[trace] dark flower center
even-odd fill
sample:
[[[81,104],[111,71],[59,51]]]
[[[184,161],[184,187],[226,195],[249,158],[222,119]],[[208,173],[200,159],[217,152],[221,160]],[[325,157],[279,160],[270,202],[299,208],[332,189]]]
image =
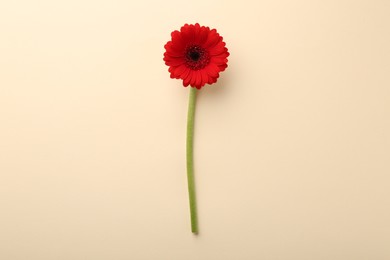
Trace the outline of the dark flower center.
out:
[[[197,51],[190,51],[188,54],[188,55],[190,58],[191,59],[194,61],[198,61],[201,56],[201,54]]]
[[[188,45],[185,51],[185,54],[186,66],[193,70],[198,70],[203,68],[209,63],[210,59],[208,52],[203,48],[197,45]]]

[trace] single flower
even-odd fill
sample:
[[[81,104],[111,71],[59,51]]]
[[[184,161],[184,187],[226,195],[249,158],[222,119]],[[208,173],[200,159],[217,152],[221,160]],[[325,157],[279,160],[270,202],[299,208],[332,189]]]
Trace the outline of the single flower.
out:
[[[186,156],[187,166],[187,176],[189,200],[191,225],[191,230],[194,234],[198,234],[197,212],[195,190],[193,150],[194,123],[196,98],[198,89],[200,89],[206,84],[212,84],[217,81],[220,72],[226,70],[229,53],[222,38],[215,29],[210,30],[210,27],[201,26],[197,23],[194,25],[185,24],[179,31],[173,31],[171,34],[172,39],[164,45],[166,50],[164,57],[165,64],[169,66],[169,70],[171,78],[182,79],[184,87],[191,86],[189,93],[189,101],[187,121]]]
[[[219,73],[227,68],[227,65],[229,53],[221,36],[217,33],[216,29],[210,29],[209,27],[201,26],[197,23],[194,25],[185,24],[180,31],[176,30],[171,33],[171,40],[165,44],[164,62],[169,67],[170,77],[183,80],[184,87],[191,86],[200,89],[206,84],[212,84],[216,82],[219,77]]]

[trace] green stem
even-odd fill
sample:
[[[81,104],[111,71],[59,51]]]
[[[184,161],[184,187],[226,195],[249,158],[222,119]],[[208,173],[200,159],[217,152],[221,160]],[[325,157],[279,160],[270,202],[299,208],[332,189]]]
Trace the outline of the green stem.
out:
[[[196,201],[195,192],[194,174],[193,159],[193,144],[194,122],[195,110],[196,92],[196,88],[190,87],[189,101],[187,123],[187,133],[186,148],[187,168],[187,172],[188,188],[190,209],[191,221],[191,227],[192,233],[198,234],[197,215]]]

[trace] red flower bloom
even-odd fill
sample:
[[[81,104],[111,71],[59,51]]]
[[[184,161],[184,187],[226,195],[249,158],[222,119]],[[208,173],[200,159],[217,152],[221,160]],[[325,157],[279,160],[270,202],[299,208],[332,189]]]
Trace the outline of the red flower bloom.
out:
[[[173,78],[182,79],[185,87],[189,85],[198,89],[201,89],[206,83],[211,84],[215,83],[219,77],[219,73],[227,68],[227,65],[229,53],[222,38],[215,29],[210,30],[210,27],[201,26],[197,23],[194,25],[185,24],[179,31],[175,30],[171,34],[172,39],[164,46],[166,50],[164,54],[164,60],[166,65],[169,66],[170,77]]]

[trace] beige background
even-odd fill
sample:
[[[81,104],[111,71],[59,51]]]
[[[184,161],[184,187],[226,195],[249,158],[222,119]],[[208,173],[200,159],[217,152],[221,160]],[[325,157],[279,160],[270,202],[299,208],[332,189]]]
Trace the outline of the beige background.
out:
[[[142,259],[182,260],[202,259],[241,260],[264,259],[270,260],[390,259],[390,89],[390,1],[208,1],[101,1],[82,0],[60,1],[0,1],[0,260],[103,259]],[[195,238],[190,232],[185,170],[185,130],[188,90],[177,80],[171,80],[162,59],[164,43],[169,40],[171,31],[186,23],[198,22],[218,29],[225,39],[230,52],[229,67],[216,85],[204,88],[199,95],[197,106],[195,149],[200,235]]]

